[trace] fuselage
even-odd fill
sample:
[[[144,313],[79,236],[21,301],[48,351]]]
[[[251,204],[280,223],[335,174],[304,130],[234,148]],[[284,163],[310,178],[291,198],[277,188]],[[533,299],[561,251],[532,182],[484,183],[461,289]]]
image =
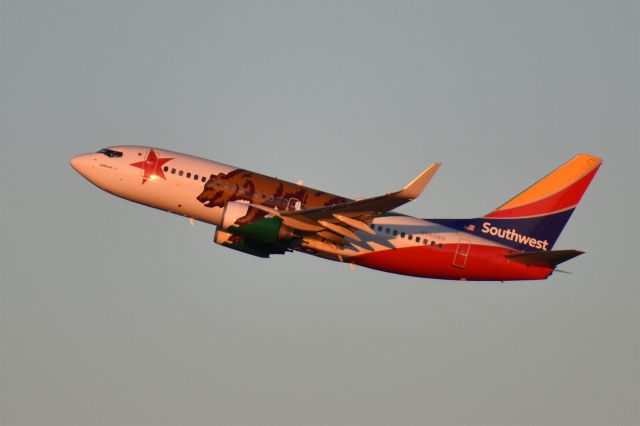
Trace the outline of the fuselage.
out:
[[[269,207],[278,211],[292,211],[310,209],[350,202],[347,198],[206,159],[157,148],[138,146],[115,146],[97,152],[74,157],[71,161],[73,168],[96,186],[114,195],[131,201],[220,227],[227,204],[232,201]],[[482,229],[462,230],[445,225],[445,220],[417,218],[393,212],[376,216],[368,225],[373,232],[354,231],[358,239],[351,239],[348,248],[343,251],[327,249],[332,246],[331,236],[320,233],[312,237],[293,237],[296,243],[282,243],[286,249],[303,252],[324,258],[394,273],[422,277],[461,280],[491,280],[495,281],[537,279],[544,279],[552,273],[553,267],[525,265],[510,260],[507,255],[519,252],[495,239],[484,238]]]

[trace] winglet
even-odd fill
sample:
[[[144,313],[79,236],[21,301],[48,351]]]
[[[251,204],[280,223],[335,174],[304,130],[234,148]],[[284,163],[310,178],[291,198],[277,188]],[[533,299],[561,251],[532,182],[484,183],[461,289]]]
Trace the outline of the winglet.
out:
[[[432,164],[413,180],[400,191],[395,194],[399,197],[412,200],[418,198],[429,183],[432,178],[441,166],[441,163],[436,162]]]

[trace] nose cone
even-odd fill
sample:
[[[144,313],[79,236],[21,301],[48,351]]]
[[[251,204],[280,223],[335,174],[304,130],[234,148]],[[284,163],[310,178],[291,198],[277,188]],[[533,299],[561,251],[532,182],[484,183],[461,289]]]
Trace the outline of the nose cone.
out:
[[[86,178],[89,170],[90,166],[89,162],[90,160],[88,155],[79,155],[72,158],[70,162],[71,167],[84,177]]]
[[[80,164],[80,160],[79,156],[74,156],[70,161],[71,168],[72,166],[77,172]]]

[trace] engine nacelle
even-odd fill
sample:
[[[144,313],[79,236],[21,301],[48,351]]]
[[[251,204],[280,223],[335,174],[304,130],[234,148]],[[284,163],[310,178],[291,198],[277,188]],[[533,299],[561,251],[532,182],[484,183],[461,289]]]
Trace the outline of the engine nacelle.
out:
[[[282,219],[272,215],[265,211],[245,203],[230,201],[225,206],[222,217],[220,229],[228,233],[245,237],[248,239],[268,243],[275,243],[279,241],[291,240],[294,237],[292,229],[282,224]]]
[[[214,242],[225,247],[263,258],[269,258],[271,254],[284,254],[286,250],[279,246],[258,241],[251,240],[239,235],[232,234],[217,227],[214,236]]]

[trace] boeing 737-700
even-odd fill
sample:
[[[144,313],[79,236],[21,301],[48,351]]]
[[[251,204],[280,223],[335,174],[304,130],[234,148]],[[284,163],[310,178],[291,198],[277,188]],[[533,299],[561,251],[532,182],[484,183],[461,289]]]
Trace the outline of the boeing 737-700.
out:
[[[157,148],[140,146],[112,146],[93,153],[76,156],[71,161],[72,167],[97,187],[122,198],[216,226],[213,241],[225,247],[262,258],[297,251],[332,260],[398,274],[439,279],[493,281],[547,279],[558,265],[584,252],[577,250],[552,250],[559,236],[601,164],[601,159],[587,154],[579,154],[495,210],[481,217],[465,219],[422,219],[395,212],[396,208],[419,197],[439,168],[440,163],[433,163],[401,190],[370,198],[354,200],[206,159]]]

